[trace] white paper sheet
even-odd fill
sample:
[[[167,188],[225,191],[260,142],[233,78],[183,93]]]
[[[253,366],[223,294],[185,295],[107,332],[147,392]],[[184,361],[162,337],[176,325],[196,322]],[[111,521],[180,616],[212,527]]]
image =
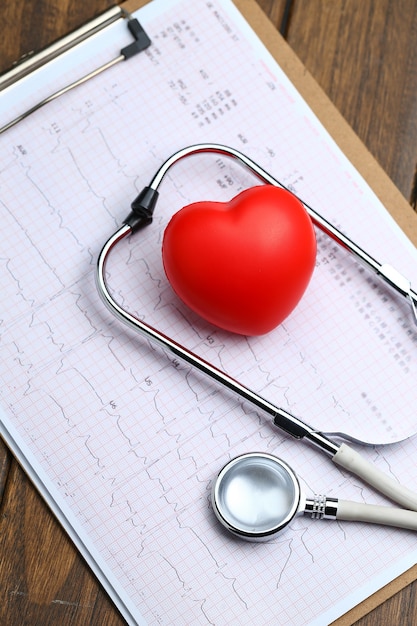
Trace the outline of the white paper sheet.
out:
[[[0,137],[0,202],[3,236],[1,247],[1,392],[3,436],[17,452],[50,503],[107,586],[129,623],[170,624],[326,624],[416,562],[415,538],[411,532],[347,523],[314,522],[298,517],[276,541],[263,545],[242,543],[221,532],[208,503],[212,477],[229,458],[248,450],[265,450],[281,456],[294,467],[307,491],[380,503],[383,499],[336,468],[320,452],[289,439],[266,420],[124,327],[104,309],[94,286],[95,261],[101,245],[128,214],[130,203],[169,154],[196,142],[220,142],[247,153],[381,262],[389,262],[412,279],[417,253],[322,127],[229,0],[191,2],[155,0],[137,14],[153,42],[149,49],[44,108]],[[267,336],[255,338],[234,337],[201,321],[175,298],[162,270],[161,237],[169,217],[183,205],[198,199],[227,200],[255,180],[224,157],[200,156],[181,163],[166,177],[153,224],[114,251],[109,268],[114,291],[126,307],[274,402],[322,430],[347,432],[360,439],[385,443],[408,437],[417,431],[416,402],[417,336],[409,309],[319,232],[317,266],[306,295],[285,323]],[[0,124],[9,122],[11,106],[33,104],[51,85],[82,73],[118,54],[128,39],[124,24],[115,25],[69,54],[49,67],[3,94]],[[417,481],[415,438],[391,446],[365,448],[364,454],[387,472],[411,485]]]

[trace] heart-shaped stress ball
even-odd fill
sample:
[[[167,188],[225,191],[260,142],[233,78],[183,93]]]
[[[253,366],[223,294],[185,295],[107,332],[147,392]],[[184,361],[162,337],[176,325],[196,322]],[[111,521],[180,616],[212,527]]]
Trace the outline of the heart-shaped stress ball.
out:
[[[295,308],[305,291],[314,269],[316,256],[316,240],[312,223],[301,202],[286,190],[270,185],[261,185],[242,192],[229,202],[197,202],[184,207],[173,216],[165,229],[162,250],[164,269],[172,288],[184,303],[203,318],[222,329],[245,335],[260,335],[268,332],[281,323]]]

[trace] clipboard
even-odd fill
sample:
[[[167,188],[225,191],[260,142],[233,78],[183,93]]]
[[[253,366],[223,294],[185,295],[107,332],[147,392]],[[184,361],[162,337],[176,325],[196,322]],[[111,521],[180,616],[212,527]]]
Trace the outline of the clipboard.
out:
[[[402,195],[374,159],[318,85],[310,75],[285,41],[277,34],[276,30],[256,4],[250,0],[235,0],[235,4],[268,49],[348,158],[375,192],[410,239],[417,245],[417,217]],[[52,49],[45,51],[42,56],[31,59],[30,63],[15,69],[12,74],[6,75],[8,80],[16,80],[20,72],[30,72],[40,63],[45,62],[87,37],[105,24],[122,16],[119,8],[115,9],[84,29],[82,35],[79,31],[70,37],[63,40]],[[360,605],[335,622],[342,625],[351,623],[361,617],[417,578],[417,565],[382,589]],[[130,0],[122,5],[127,11],[132,12],[147,3]],[[37,484],[38,488],[44,497],[42,484]],[[18,458],[20,450],[13,450]],[[27,467],[23,459],[22,465]]]

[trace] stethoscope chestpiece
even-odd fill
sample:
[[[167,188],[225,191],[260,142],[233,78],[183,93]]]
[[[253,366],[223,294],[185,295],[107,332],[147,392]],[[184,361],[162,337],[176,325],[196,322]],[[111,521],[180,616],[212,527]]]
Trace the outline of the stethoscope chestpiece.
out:
[[[253,452],[241,455],[228,462],[221,470],[214,481],[212,489],[212,504],[214,512],[220,523],[236,536],[249,541],[268,541],[291,521],[297,513],[300,507],[301,491],[297,476],[285,462],[270,454]]]

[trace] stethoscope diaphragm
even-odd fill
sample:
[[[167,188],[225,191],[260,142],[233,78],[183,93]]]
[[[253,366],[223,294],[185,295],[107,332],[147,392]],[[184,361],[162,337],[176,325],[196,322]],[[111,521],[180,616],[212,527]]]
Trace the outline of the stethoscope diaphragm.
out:
[[[213,484],[212,493],[212,501],[213,509],[218,519],[229,531],[238,536],[251,541],[264,541],[269,539],[287,525],[297,513],[300,504],[301,492],[298,478],[291,468],[281,459],[266,453],[247,453],[229,461],[221,470]]]

